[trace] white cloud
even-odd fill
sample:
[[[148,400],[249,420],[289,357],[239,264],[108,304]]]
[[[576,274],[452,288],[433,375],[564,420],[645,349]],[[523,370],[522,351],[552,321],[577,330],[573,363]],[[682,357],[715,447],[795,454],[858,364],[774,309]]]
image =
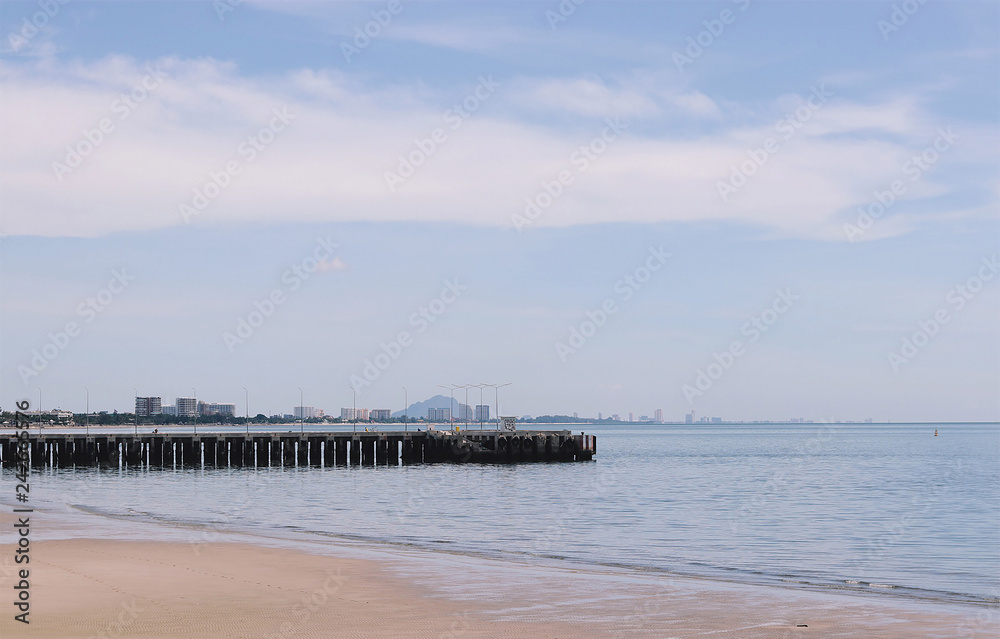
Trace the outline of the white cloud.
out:
[[[528,108],[571,112],[580,115],[604,117],[646,115],[656,113],[659,109],[652,99],[641,92],[629,88],[615,89],[609,87],[598,78],[578,78],[576,79],[552,79],[539,81],[523,82],[519,86],[515,86],[513,99]]]
[[[615,221],[728,220],[774,229],[778,233],[843,240],[841,212],[869,201],[873,188],[886,188],[912,150],[926,146],[925,120],[915,102],[902,99],[866,106],[832,100],[726,203],[715,188],[753,147],[774,134],[773,121],[676,139],[643,135],[636,124],[582,173],[570,161],[571,153],[601,133],[604,113],[654,113],[657,103],[636,88],[613,89],[593,79],[553,80],[535,84],[513,80],[455,131],[441,117],[451,100],[440,100],[418,85],[369,91],[351,76],[322,70],[300,70],[270,77],[245,77],[232,65],[211,60],[156,60],[168,77],[122,120],[115,114],[113,102],[141,82],[146,64],[115,56],[91,63],[50,66],[0,63],[0,143],[6,151],[0,159],[4,211],[0,233],[88,237],[128,229],[152,229],[185,224],[178,209],[231,161],[238,161],[242,170],[193,222],[197,224],[306,220],[445,221],[511,226],[511,216],[562,170],[571,170],[575,180],[535,224],[557,226]],[[527,94],[556,107],[595,117],[592,132],[526,124],[508,113],[511,106],[520,112]],[[57,181],[51,167],[104,118],[116,127],[80,167]],[[412,153],[440,127],[448,139],[394,193],[385,185],[384,172],[396,170],[399,156]],[[287,106],[296,118],[249,162],[237,147],[271,121],[273,109]],[[688,93],[676,99],[699,121],[715,107],[707,95]],[[970,132],[952,160],[996,139]],[[924,178],[920,187],[933,194],[946,190],[934,172]],[[906,226],[901,220],[880,225],[879,234]],[[871,130],[893,135],[870,136]]]
[[[673,101],[675,105],[687,112],[697,116],[714,117],[721,115],[719,108],[712,99],[700,92],[696,91],[676,96]]]

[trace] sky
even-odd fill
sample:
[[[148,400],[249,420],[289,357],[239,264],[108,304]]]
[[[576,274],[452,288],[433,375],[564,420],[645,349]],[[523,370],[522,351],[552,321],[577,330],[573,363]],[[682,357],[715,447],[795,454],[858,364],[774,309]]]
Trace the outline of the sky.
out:
[[[90,2],[44,0],[0,3],[0,408],[21,400],[77,411],[130,409],[135,394],[238,404],[238,413],[289,413],[300,401],[335,414],[351,404],[395,410],[443,391],[438,385],[499,384],[501,414],[654,415],[681,421],[686,413],[736,420],[994,421],[1000,419],[1000,178],[1000,6],[993,2],[603,2],[596,0],[469,2]]]

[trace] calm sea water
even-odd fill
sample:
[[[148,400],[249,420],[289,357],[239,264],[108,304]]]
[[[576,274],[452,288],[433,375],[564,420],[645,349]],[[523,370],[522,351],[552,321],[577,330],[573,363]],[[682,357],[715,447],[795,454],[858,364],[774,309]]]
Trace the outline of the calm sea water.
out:
[[[1000,425],[930,425],[807,424],[678,427],[582,428],[599,436],[598,456],[593,463],[504,465],[436,465],[384,468],[225,470],[45,470],[34,477],[34,503],[158,522],[208,524],[209,529],[342,537],[544,562],[560,560],[805,588],[853,590],[877,595],[973,602],[997,602],[1000,589]]]

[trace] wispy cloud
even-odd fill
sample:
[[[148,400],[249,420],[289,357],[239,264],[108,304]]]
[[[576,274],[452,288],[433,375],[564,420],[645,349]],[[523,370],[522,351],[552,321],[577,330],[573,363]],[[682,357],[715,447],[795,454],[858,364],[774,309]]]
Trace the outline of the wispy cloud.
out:
[[[420,220],[505,225],[542,183],[567,166],[574,151],[600,132],[603,117],[622,116],[640,121],[670,107],[676,122],[718,119],[720,107],[704,92],[656,93],[634,83],[606,82],[597,77],[511,78],[484,109],[474,115],[395,194],[386,188],[384,174],[442,123],[449,100],[417,83],[368,88],[359,78],[340,71],[304,68],[266,76],[244,74],[230,62],[172,57],[148,62],[113,55],[89,63],[80,61],[52,66],[0,63],[0,88],[6,95],[0,139],[6,148],[0,180],[5,196],[4,234],[99,235],[125,229],[161,228],[183,223],[177,209],[234,157],[240,144],[267,124],[274,108],[286,107],[296,114],[295,121],[246,168],[196,223],[215,224],[253,220]],[[802,236],[835,238],[839,212],[870,200],[871,190],[894,179],[908,154],[926,144],[932,120],[916,98],[900,95],[882,102],[833,101],[805,124],[738,195],[727,202],[719,200],[717,186],[753,147],[775,136],[774,117],[801,104],[803,96],[777,96],[752,125],[720,123],[712,132],[679,136],[633,128],[574,183],[538,224],[562,226],[612,221],[731,220]],[[72,173],[57,179],[52,166],[104,118],[111,118],[116,128]],[[140,81],[150,66],[162,69],[166,79],[126,119],[118,120],[111,104]],[[522,116],[526,104],[576,115],[576,125],[543,127]],[[996,134],[967,135],[952,154],[986,153]],[[593,118],[593,131],[581,131],[580,118]],[[925,178],[923,188],[934,187],[936,176]],[[883,225],[880,234],[906,225]]]

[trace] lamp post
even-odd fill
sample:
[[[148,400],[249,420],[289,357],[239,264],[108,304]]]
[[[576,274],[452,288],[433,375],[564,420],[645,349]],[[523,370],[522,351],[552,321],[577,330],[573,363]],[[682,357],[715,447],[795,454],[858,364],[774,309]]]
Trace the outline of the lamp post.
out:
[[[249,434],[249,419],[248,396],[248,391],[246,387],[242,387],[245,393],[245,399],[246,421],[246,430],[248,436]]]
[[[191,387],[193,394],[193,398],[195,402],[193,419],[194,429],[194,434],[197,434],[197,423],[198,415],[199,411],[198,410],[197,393],[195,387]]]
[[[477,385],[480,390],[480,407],[484,406],[483,405],[483,390],[486,385],[485,383],[481,383]],[[483,416],[482,408],[480,408],[480,430],[483,430],[484,414]]]
[[[469,414],[468,393],[469,387],[472,385],[467,385],[460,386],[465,388],[465,396],[466,400],[465,405],[465,420],[466,430],[468,430],[470,418]]]
[[[499,385],[495,385],[495,403],[496,417],[498,425],[498,431],[500,428],[500,416],[498,398],[498,391],[500,387],[504,387],[513,384],[511,383],[507,383]]]
[[[303,395],[301,387],[297,387],[300,392],[300,434],[304,434],[304,418],[303,399]]]
[[[39,435],[41,434],[42,426],[42,416],[41,409],[42,401],[41,397],[42,397],[40,386],[38,389],[38,397],[39,397],[37,409],[38,423]]]
[[[133,387],[134,392],[135,406],[134,410],[135,412],[135,434],[137,437],[138,415],[138,407],[137,400],[138,396],[136,387]]]
[[[85,386],[86,396],[86,433],[89,437],[89,414],[90,416],[89,407],[89,389]]]
[[[453,406],[454,402],[453,393],[454,388],[452,387],[441,385],[439,383],[439,387],[448,389],[450,392],[449,417],[450,430],[453,430],[453,423],[454,419],[453,412]]]
[[[404,432],[406,432],[408,427],[408,406],[407,391],[406,387],[401,387],[404,391]]]
[[[353,394],[352,413],[353,430],[356,434],[357,419],[356,398],[356,390],[352,385],[351,388]]]

